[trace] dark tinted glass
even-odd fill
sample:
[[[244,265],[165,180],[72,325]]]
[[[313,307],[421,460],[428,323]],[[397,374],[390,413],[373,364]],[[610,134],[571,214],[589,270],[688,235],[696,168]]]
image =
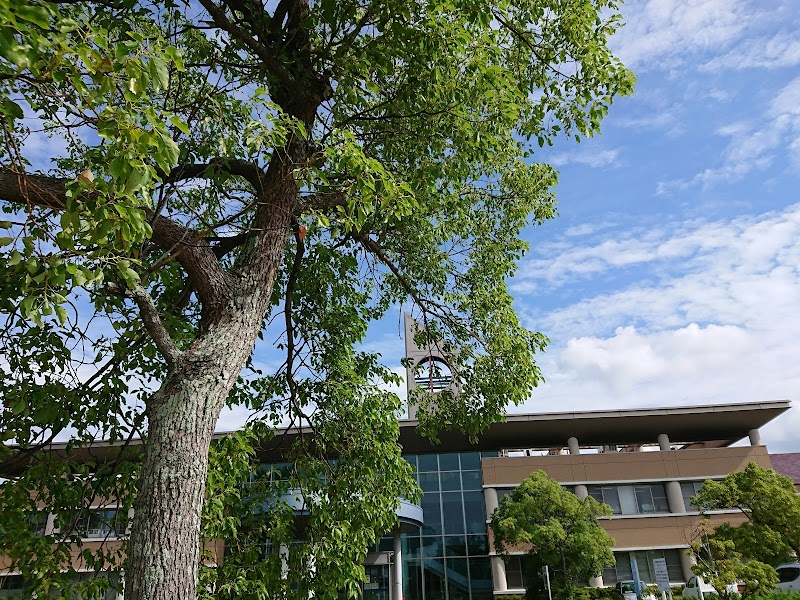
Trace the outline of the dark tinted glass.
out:
[[[415,598],[419,599],[423,599],[422,568],[422,562],[417,560],[407,561],[403,560],[403,591],[407,599]]]
[[[445,535],[450,534],[462,534],[465,532],[464,525],[464,514],[462,501],[460,492],[441,493],[444,524],[443,531]]]
[[[463,493],[466,524],[466,533],[481,534],[486,534],[486,515],[482,492],[476,491],[465,492]]]
[[[432,537],[426,536],[421,537],[421,547],[420,551],[422,557],[427,558],[441,557],[444,555],[443,538],[439,536]]]
[[[473,592],[491,592],[493,588],[491,573],[490,561],[489,557],[484,557],[480,558],[469,558],[470,577]]]
[[[480,453],[476,452],[464,452],[460,454],[461,464],[461,470],[480,470]]]
[[[442,534],[442,524],[440,504],[440,494],[434,493],[427,493],[423,495],[420,503],[423,510],[424,520],[424,524],[422,530],[423,535]]]
[[[800,574],[800,568],[794,567],[785,567],[783,568],[777,569],[778,576],[781,583],[791,582],[797,579]]]
[[[488,554],[488,539],[486,535],[469,535],[467,538],[467,542],[468,554],[471,556],[479,556]]]
[[[456,471],[460,470],[459,459],[458,453],[444,453],[439,455],[439,470],[444,471]]]
[[[445,556],[452,557],[463,557],[467,556],[467,546],[466,537],[462,535],[456,535],[452,536],[444,536]]]
[[[441,472],[440,474],[441,487],[442,491],[452,491],[461,489],[461,480],[460,473],[456,471],[457,472]]]
[[[468,600],[469,596],[470,578],[469,580],[467,559],[463,558],[448,558],[446,561],[448,593],[449,600]]]
[[[418,464],[418,471],[423,472],[438,471],[438,460],[436,454],[422,454],[417,456]]]
[[[432,492],[439,492],[439,474],[435,472],[422,472],[418,474],[418,480],[421,488],[425,494]]]
[[[464,471],[461,473],[462,477],[462,483],[463,489],[468,490],[478,490],[482,489],[482,479],[480,471]]]
[[[423,562],[425,598],[433,599],[446,598],[444,571],[444,558],[426,559]]]
[[[420,540],[419,536],[410,536],[404,535],[401,539],[401,548],[403,559],[410,558],[416,558],[420,556]]]

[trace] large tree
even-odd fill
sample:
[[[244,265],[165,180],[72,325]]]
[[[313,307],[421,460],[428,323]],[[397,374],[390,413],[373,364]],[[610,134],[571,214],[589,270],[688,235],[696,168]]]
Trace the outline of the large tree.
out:
[[[615,565],[613,553],[614,539],[597,523],[598,516],[611,516],[611,508],[590,497],[580,499],[540,470],[532,473],[510,494],[504,497],[492,516],[490,525],[493,533],[495,550],[502,555],[508,555],[509,551],[526,551],[524,566],[528,581],[528,597],[547,597],[541,570],[546,566],[549,570],[555,598],[564,599],[573,597],[576,583],[602,574],[603,569]]]
[[[718,481],[708,480],[703,485],[691,502],[703,511],[736,509],[747,518],[744,522],[735,526],[724,524],[717,527],[713,535],[718,540],[729,540],[737,551],[750,560],[757,559],[773,565],[786,561],[792,554],[800,556],[800,498],[791,479],[772,470],[761,467],[754,463],[749,463],[744,470],[735,472]]]
[[[631,92],[634,78],[608,51],[607,40],[619,24],[614,0],[429,1],[309,0],[90,1],[36,2],[0,0],[0,106],[2,145],[0,196],[5,213],[0,304],[4,313],[1,434],[18,449],[4,467],[16,477],[3,484],[0,500],[6,515],[18,515],[36,489],[38,502],[60,516],[61,536],[69,536],[75,508],[104,495],[136,508],[125,562],[126,598],[141,600],[194,598],[197,589],[201,526],[212,432],[225,403],[251,408],[267,425],[286,420],[309,431],[285,456],[294,466],[273,493],[301,487],[312,510],[304,531],[316,576],[340,585],[358,571],[342,571],[342,556],[355,557],[380,528],[390,526],[396,497],[415,493],[396,441],[399,400],[378,385],[395,379],[376,354],[357,349],[371,322],[402,305],[423,324],[418,341],[448,349],[460,394],[441,394],[419,412],[424,432],[452,426],[472,434],[501,416],[505,403],[526,400],[541,376],[533,358],[546,339],[521,327],[505,285],[527,245],[519,238],[522,228],[553,216],[556,173],[533,158],[533,150],[559,137],[594,135],[614,96]],[[46,587],[67,564],[68,551],[46,538],[10,550],[19,569]],[[140,433],[144,440],[141,456],[122,452],[101,464],[89,446],[101,436],[125,448]],[[273,540],[292,535],[291,520],[275,518],[265,534]],[[71,437],[69,448],[57,456],[35,452],[60,435]],[[84,558],[99,569],[118,558],[87,551]],[[262,364],[252,358],[259,338],[268,357]]]

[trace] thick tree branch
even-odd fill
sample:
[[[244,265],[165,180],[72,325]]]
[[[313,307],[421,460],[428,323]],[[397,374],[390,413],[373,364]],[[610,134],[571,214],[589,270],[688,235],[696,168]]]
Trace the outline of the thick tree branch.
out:
[[[213,159],[207,163],[199,163],[175,167],[169,174],[163,174],[163,180],[168,183],[197,178],[207,178],[217,169],[245,179],[254,189],[258,195],[262,195],[264,191],[265,172],[256,164],[242,159],[219,157]]]
[[[204,239],[195,232],[168,218],[154,213],[150,208],[142,207],[153,231],[152,241],[162,249],[172,254],[187,272],[204,306],[210,308],[223,303],[228,293],[228,283],[223,270],[213,250]],[[26,206],[29,210],[35,206],[59,210],[66,209],[66,187],[68,179],[42,175],[15,172],[7,167],[0,167],[0,199],[19,205]]]
[[[156,306],[152,298],[145,288],[138,283],[123,290],[110,289],[114,292],[120,292],[134,300],[139,308],[145,327],[159,350],[162,354],[169,368],[173,368],[181,361],[182,353],[166,329],[160,317]]]
[[[276,52],[258,41],[248,32],[231,21],[222,9],[211,0],[200,0],[200,4],[206,9],[216,25],[243,43],[255,54],[257,55],[268,72],[276,77],[284,86],[294,86],[295,79],[288,70],[276,57]]]

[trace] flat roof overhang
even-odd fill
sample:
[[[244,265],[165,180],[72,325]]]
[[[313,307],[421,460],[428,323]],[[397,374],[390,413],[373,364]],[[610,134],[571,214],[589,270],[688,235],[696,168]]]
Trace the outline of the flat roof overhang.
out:
[[[581,446],[644,444],[655,444],[660,433],[668,434],[671,444],[688,445],[701,442],[706,447],[726,447],[747,436],[750,430],[762,427],[790,408],[790,400],[769,401],[729,404],[547,413],[509,414],[505,421],[491,425],[479,435],[475,443],[470,442],[468,436],[456,431],[439,432],[440,443],[434,444],[417,432],[417,420],[401,420],[399,439],[405,453],[446,452],[475,450],[492,451],[503,449],[566,447],[569,437],[576,437]],[[141,452],[141,442],[137,439],[113,444],[98,442],[91,446],[71,450],[73,459],[101,463],[118,458],[121,454],[135,461]],[[302,432],[297,428],[279,429],[275,437],[259,449],[259,459],[265,462],[281,462],[283,450]],[[24,470],[27,460],[0,460],[0,475],[12,476]],[[64,455],[67,443],[53,443],[38,451]],[[226,436],[225,431],[214,434],[216,439]],[[303,436],[312,435],[310,429],[303,429]]]
[[[414,453],[437,451],[484,450],[566,447],[569,437],[575,437],[581,446],[656,444],[660,434],[668,434],[671,444],[686,445],[703,442],[706,447],[726,447],[747,436],[750,430],[762,427],[790,408],[792,404],[787,400],[731,404],[588,411],[557,413],[509,414],[504,422],[493,424],[481,433],[477,443],[471,444],[466,436],[458,432],[440,432],[440,443],[435,446],[416,432],[417,421],[401,421],[400,440],[405,452]]]

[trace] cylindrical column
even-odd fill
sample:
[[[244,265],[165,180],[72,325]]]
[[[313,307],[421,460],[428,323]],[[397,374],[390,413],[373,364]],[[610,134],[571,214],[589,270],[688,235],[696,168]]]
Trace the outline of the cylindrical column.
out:
[[[48,536],[53,534],[55,529],[55,514],[49,513],[46,520],[44,532],[44,535]]]
[[[584,499],[588,497],[588,490],[585,484],[577,484],[574,489],[575,495],[580,499]]]
[[[289,566],[288,562],[289,558],[289,550],[287,544],[280,544],[279,549],[279,554],[281,562],[281,578],[285,580],[288,576],[288,572]]]
[[[492,515],[499,505],[497,491],[495,488],[488,487],[484,489],[484,497],[485,501],[486,515],[487,519],[491,519]]]
[[[393,569],[394,569],[393,578],[394,600],[403,600],[403,588],[402,565],[402,561],[401,540],[399,527],[393,531],[394,560]]]
[[[501,556],[495,555],[490,557],[491,559],[491,565],[494,591],[495,593],[502,592],[506,592],[508,588],[507,584],[505,568],[505,564]]]
[[[762,445],[762,443],[759,428],[754,428],[749,431],[748,434],[751,446],[758,446]]]
[[[124,569],[120,569],[118,573],[119,573],[117,583],[117,591],[115,600],[124,600]]]
[[[591,588],[599,588],[604,587],[603,575],[600,575],[596,577],[591,577],[589,580],[589,584]]]
[[[680,555],[681,565],[684,579],[688,581],[694,574],[692,568],[697,562],[695,556],[690,552],[686,549],[680,549]]]
[[[669,436],[666,434],[660,434],[658,437],[658,441],[661,451],[668,451],[671,449],[670,444]]]
[[[570,455],[576,455],[580,454],[580,450],[579,443],[576,437],[570,437],[568,440],[568,447]]]
[[[668,504],[671,513],[686,513],[686,507],[680,484],[678,481],[667,481],[665,484]]]

